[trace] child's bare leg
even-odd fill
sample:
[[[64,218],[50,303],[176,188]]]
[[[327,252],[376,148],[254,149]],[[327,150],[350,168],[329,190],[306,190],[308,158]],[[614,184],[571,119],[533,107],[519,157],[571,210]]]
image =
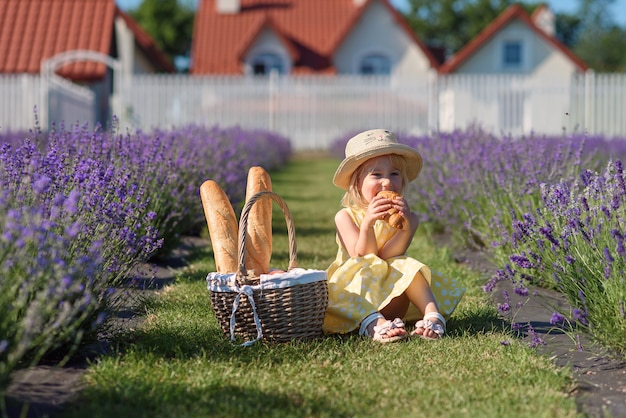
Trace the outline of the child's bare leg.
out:
[[[380,310],[380,313],[385,316],[386,319],[403,318],[406,314],[410,303],[409,299],[404,292],[403,294],[391,300],[389,304]]]
[[[412,303],[425,315],[432,313],[439,313],[439,311],[434,297],[428,283],[422,274],[418,272],[414,279],[405,292],[408,299]],[[434,330],[425,328],[417,328],[414,333],[414,334],[423,336],[427,338],[437,338],[438,336]],[[437,319],[432,322],[436,322],[443,326],[445,326]]]

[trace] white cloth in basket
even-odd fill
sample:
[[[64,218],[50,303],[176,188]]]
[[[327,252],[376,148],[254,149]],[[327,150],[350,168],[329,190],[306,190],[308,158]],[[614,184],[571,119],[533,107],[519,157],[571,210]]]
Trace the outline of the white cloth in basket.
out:
[[[241,295],[246,295],[252,308],[257,331],[257,335],[256,339],[242,343],[243,347],[251,345],[262,338],[262,330],[253,298],[254,291],[260,291],[284,288],[307,284],[327,280],[327,275],[325,270],[319,270],[298,268],[294,268],[288,271],[272,274],[261,274],[259,280],[259,284],[239,286],[237,282],[237,273],[224,273],[212,272],[206,277],[208,290],[212,292],[233,292],[238,293],[234,300],[230,322],[230,327],[231,341],[235,341],[235,314],[238,308]]]

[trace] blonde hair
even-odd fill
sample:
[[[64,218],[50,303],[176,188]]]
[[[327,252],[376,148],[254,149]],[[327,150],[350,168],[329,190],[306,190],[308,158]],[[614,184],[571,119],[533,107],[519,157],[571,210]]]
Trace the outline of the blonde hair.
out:
[[[341,201],[342,207],[350,208],[355,210],[367,208],[368,204],[362,196],[359,184],[361,182],[366,170],[365,170],[371,160],[370,158],[360,164],[351,176],[349,186]],[[395,154],[387,154],[376,158],[384,157],[388,158],[393,166],[401,172],[402,182],[402,188],[401,192],[403,195],[406,185],[409,183],[407,175],[407,161],[403,156]]]

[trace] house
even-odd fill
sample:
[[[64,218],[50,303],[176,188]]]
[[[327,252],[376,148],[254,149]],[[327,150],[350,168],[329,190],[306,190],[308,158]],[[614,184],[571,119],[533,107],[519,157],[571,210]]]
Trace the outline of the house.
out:
[[[539,5],[530,17],[520,4],[514,4],[510,6],[473,39],[444,63],[439,69],[440,74],[517,74],[543,76],[556,76],[567,78],[576,73],[583,73],[588,67],[555,37],[554,15],[545,4]]]
[[[69,50],[89,50],[99,52],[121,60],[126,71],[132,73],[155,72],[173,72],[174,68],[172,64],[155,45],[153,40],[126,14],[115,4],[115,0],[0,0],[0,54],[3,58],[0,62],[0,73],[40,73],[42,61]],[[106,70],[105,64],[92,62],[77,62],[62,66],[56,73],[75,82],[87,82],[103,80]]]
[[[71,51],[85,51],[111,58],[111,62],[104,60],[77,56],[60,61],[53,70],[59,76],[94,92],[96,107],[95,120],[104,121],[110,119],[109,98],[113,90],[114,71],[110,63],[116,62],[120,64],[116,70],[126,74],[165,72],[174,72],[174,66],[155,44],[153,40],[126,14],[115,4],[115,0],[0,0],[0,74],[41,74],[43,62]],[[76,86],[67,86],[69,91]]]
[[[445,62],[440,68],[438,120],[440,129],[448,131],[479,122],[484,129],[517,134],[534,132],[538,129],[544,132],[559,133],[565,128],[570,129],[580,120],[580,115],[571,116],[573,103],[577,100],[571,96],[570,84],[573,78],[586,72],[587,66],[555,37],[555,16],[545,4],[539,5],[530,17],[520,4],[513,4],[506,9],[473,39]]]
[[[436,69],[439,65],[432,53],[414,34],[403,18],[387,0],[200,0],[195,20],[190,73],[196,75],[263,75],[275,71],[281,74],[300,75],[373,74],[414,77]]]

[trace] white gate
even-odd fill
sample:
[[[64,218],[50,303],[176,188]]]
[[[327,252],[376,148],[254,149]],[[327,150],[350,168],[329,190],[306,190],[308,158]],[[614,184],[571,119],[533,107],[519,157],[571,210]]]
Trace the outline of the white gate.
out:
[[[96,96],[95,92],[84,86],[72,82],[56,74],[57,69],[71,62],[93,61],[105,64],[113,70],[113,95],[107,99],[110,108],[120,107],[121,97],[121,66],[120,62],[105,54],[88,50],[73,50],[58,54],[43,62],[41,68],[42,81],[41,114],[41,123],[43,127],[47,127],[54,122],[64,122],[69,125],[77,122],[81,124],[88,123],[92,128],[96,120]]]

